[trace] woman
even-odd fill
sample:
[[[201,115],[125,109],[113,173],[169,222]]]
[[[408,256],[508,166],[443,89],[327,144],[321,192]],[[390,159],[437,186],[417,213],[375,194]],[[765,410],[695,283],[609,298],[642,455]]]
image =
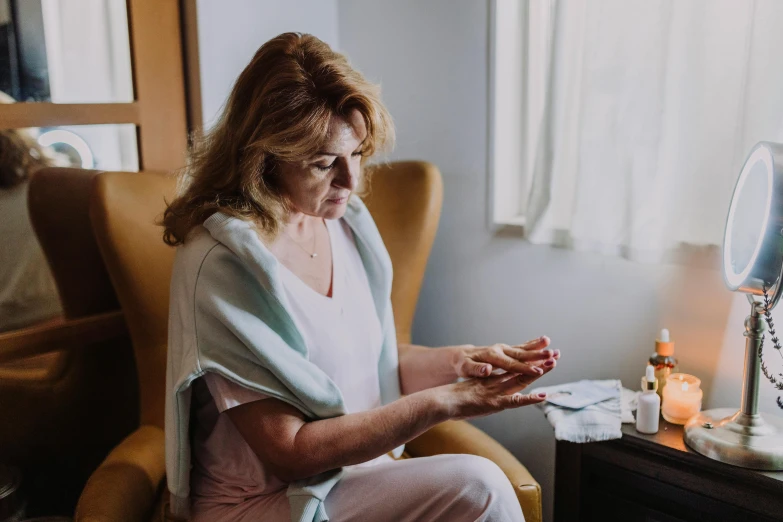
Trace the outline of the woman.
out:
[[[427,348],[396,344],[390,303],[391,263],[369,213],[356,195],[364,181],[363,165],[375,151],[391,145],[394,130],[376,89],[325,44],[310,35],[284,34],[264,44],[238,78],[219,122],[194,149],[181,192],[164,213],[165,241],[178,247],[171,286],[167,412],[167,472],[174,514],[190,513],[194,520],[313,521],[522,520],[521,510],[508,480],[490,460],[465,455],[396,460],[404,444],[441,421],[479,416],[544,400],[516,393],[553,368],[559,355],[544,337],[521,346]]]

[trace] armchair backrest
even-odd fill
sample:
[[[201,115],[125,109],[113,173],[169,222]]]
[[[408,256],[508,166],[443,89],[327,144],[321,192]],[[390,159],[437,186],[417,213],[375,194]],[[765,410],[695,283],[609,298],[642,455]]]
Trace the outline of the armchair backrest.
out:
[[[99,171],[74,168],[43,168],[32,175],[28,195],[28,200],[30,219],[55,280],[64,315],[68,320],[119,309],[119,304],[91,229],[88,208],[92,184]]]
[[[173,200],[176,184],[174,177],[159,173],[105,172],[96,178],[90,205],[90,216],[98,244],[125,316],[135,352],[139,384],[141,423],[163,427],[165,398],[165,386],[169,288],[175,249],[165,244],[162,239],[162,228],[156,224],[165,209],[165,200]]]
[[[371,174],[370,193],[364,199],[376,223],[391,258],[394,272],[392,299],[398,342],[409,343],[416,306],[428,259],[435,236],[441,211],[443,190],[440,172],[433,164],[419,161],[393,162],[375,168]]]

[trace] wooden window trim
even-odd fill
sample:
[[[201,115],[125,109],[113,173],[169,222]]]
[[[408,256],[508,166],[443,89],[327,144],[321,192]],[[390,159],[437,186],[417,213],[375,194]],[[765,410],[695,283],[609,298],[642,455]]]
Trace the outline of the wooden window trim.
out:
[[[180,11],[179,2],[171,0],[127,0],[129,8],[129,32],[131,43],[134,89],[139,110],[139,170],[156,170],[171,171],[184,166],[187,149],[187,124]]]
[[[66,125],[119,124],[140,124],[139,103],[77,104],[35,103],[0,104],[0,129],[59,126]]]
[[[0,105],[0,129],[59,126],[64,125],[118,124],[134,124],[138,127],[139,169],[171,171],[184,166],[187,144],[187,124],[180,3],[172,0],[127,0],[132,72],[136,101],[129,103],[63,104],[34,102]]]

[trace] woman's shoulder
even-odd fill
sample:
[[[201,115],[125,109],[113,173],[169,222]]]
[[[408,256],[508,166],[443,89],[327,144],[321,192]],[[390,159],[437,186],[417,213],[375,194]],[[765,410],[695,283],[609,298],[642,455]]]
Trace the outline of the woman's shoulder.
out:
[[[185,290],[188,296],[198,299],[198,295],[204,291],[213,295],[235,292],[237,288],[248,288],[256,283],[259,276],[252,261],[253,255],[243,251],[252,250],[247,243],[242,243],[242,238],[233,238],[237,244],[220,241],[226,237],[214,237],[214,232],[202,226],[194,228],[186,239],[185,243],[177,247],[171,281],[172,292]]]
[[[173,266],[171,283],[172,287],[182,287],[193,288],[200,278],[208,277],[213,273],[218,272],[222,269],[214,265],[226,265],[226,258],[236,258],[232,252],[218,241],[214,239],[207,229],[202,226],[198,226],[191,230],[183,244],[177,247]]]
[[[203,226],[196,226],[188,234],[183,244],[176,247],[175,262],[174,268],[175,272],[191,266],[201,264],[212,249],[219,245],[219,242],[215,240]]]

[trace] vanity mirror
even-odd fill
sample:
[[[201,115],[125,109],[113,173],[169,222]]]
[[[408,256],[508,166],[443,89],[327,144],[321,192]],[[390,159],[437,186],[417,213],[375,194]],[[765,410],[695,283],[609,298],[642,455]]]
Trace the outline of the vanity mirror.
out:
[[[687,445],[698,452],[716,460],[743,467],[764,470],[783,470],[783,419],[761,415],[758,406],[759,384],[764,381],[782,382],[783,377],[777,378],[764,366],[762,356],[771,357],[783,356],[770,313],[778,302],[783,290],[783,144],[760,142],[752,149],[739,175],[730,204],[724,237],[722,259],[724,280],[729,289],[747,294],[751,310],[745,322],[746,351],[741,405],[739,411],[727,408],[708,410],[690,419],[686,425],[684,437]]]

